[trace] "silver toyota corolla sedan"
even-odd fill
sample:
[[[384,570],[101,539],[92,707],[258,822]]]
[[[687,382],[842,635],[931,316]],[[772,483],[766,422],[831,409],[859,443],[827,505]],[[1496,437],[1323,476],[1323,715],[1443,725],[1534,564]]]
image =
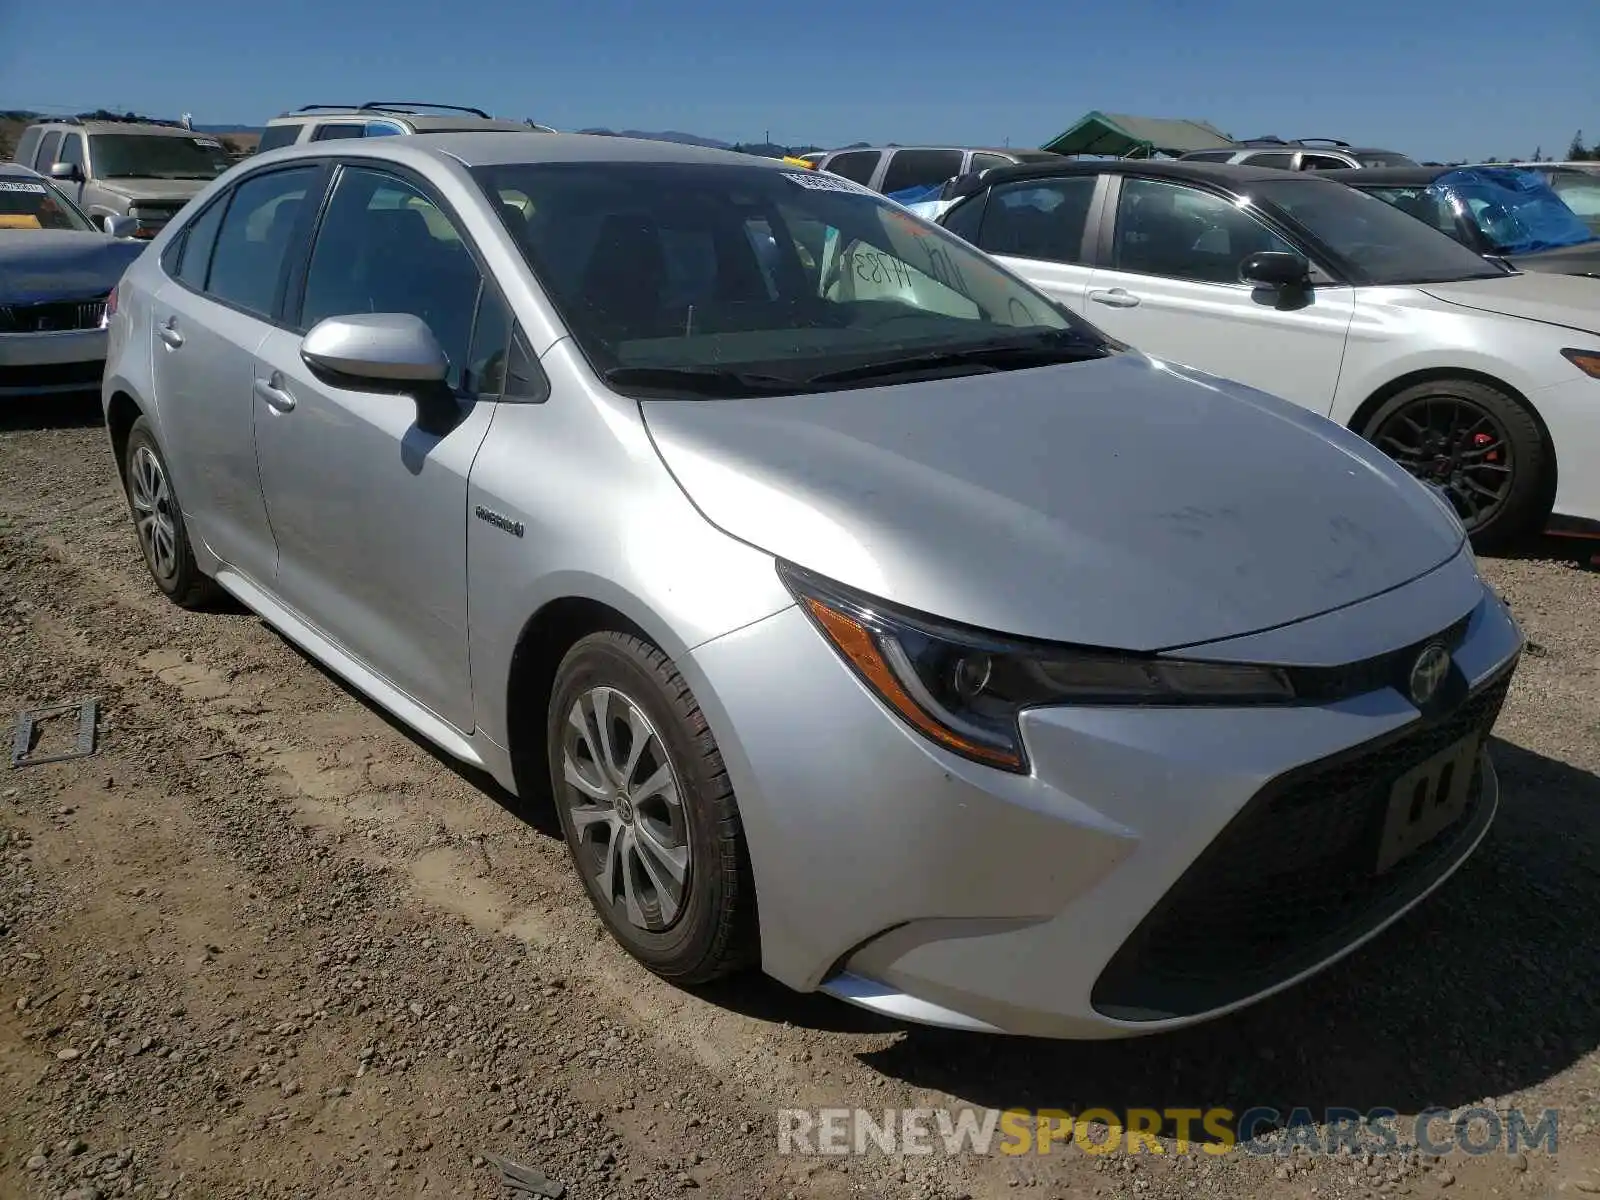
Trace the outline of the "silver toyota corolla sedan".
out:
[[[420,734],[524,796],[552,799],[588,894],[615,937],[650,970],[687,986],[756,963],[793,989],[820,990],[901,1019],[980,1030],[1068,1037],[1122,1037],[1200,1021],[1284,988],[1352,950],[1433,890],[1471,853],[1493,819],[1499,788],[1485,747],[1523,644],[1517,625],[1482,579],[1450,507],[1357,436],[1294,405],[1116,344],[955,237],[848,181],[737,154],[607,137],[493,133],[330,142],[260,154],[211,183],[156,239],[115,291],[103,405],[140,545],[159,589],[186,607],[224,590]]]

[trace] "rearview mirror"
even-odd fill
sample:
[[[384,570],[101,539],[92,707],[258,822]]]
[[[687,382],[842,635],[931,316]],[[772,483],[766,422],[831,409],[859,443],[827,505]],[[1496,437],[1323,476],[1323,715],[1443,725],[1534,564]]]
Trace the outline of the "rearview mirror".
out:
[[[76,182],[83,180],[83,172],[79,165],[60,162],[56,162],[51,167],[49,172],[51,179]]]
[[[105,231],[112,236],[117,238],[128,239],[135,237],[139,224],[138,218],[126,215],[113,215],[105,218],[104,225]]]
[[[1280,251],[1262,251],[1248,255],[1240,265],[1239,276],[1242,282],[1262,287],[1279,289],[1297,287],[1310,283],[1310,263],[1304,256],[1297,253]]]
[[[301,358],[313,369],[346,377],[353,381],[400,391],[413,385],[442,384],[448,373],[448,360],[427,324],[415,315],[402,313],[375,313],[330,317],[320,322],[305,335],[301,345]]]

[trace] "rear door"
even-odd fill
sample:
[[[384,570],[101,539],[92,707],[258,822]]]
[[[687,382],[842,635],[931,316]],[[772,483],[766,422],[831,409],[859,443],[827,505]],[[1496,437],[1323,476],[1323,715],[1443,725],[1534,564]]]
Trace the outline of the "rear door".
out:
[[[1085,292],[1093,272],[1089,230],[1098,224],[1090,220],[1098,196],[1106,189],[1105,176],[1086,174],[1010,182],[991,188],[983,201],[975,235],[966,231],[953,211],[951,228],[1074,311],[1083,313]]]
[[[187,226],[161,263],[167,278],[153,299],[152,368],[163,437],[169,442],[169,457],[191,526],[213,552],[257,584],[269,585],[276,571],[276,549],[263,502],[254,441],[252,392],[254,355],[273,327],[289,252],[321,190],[323,169],[319,163],[266,171],[252,175],[210,203]]]
[[[1316,286],[1296,298],[1239,282],[1239,266],[1248,255],[1260,251],[1304,252],[1255,214],[1222,195],[1182,182],[1125,175],[1114,178],[1105,203],[1113,218],[1096,252],[1099,265],[1089,280],[1085,313],[1093,323],[1145,353],[1251,385],[1325,414],[1331,408],[1354,308],[1354,289],[1329,282],[1318,271]]]

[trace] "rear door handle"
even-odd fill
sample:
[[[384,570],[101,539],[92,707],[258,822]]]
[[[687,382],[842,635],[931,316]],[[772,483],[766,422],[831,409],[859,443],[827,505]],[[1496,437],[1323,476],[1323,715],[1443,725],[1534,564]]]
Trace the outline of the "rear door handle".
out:
[[[157,327],[156,331],[158,335],[169,347],[178,348],[184,343],[184,338],[176,327],[176,317],[169,317],[165,323]]]
[[[1123,308],[1130,308],[1139,305],[1141,299],[1119,287],[1108,290],[1096,290],[1088,293],[1088,298],[1093,301],[1110,307]]]
[[[269,380],[255,379],[253,386],[254,394],[275,411],[282,412],[290,412],[295,406],[296,402],[294,397],[282,387],[283,379],[281,373],[274,371]]]

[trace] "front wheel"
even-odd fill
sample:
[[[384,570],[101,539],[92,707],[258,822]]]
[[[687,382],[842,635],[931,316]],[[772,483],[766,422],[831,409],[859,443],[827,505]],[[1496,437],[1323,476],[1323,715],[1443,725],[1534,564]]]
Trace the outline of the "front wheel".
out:
[[[604,631],[579,639],[558,668],[547,719],[551,783],[569,852],[591,900],[608,929],[629,953],[658,975],[685,986],[703,983],[745,967],[755,955],[756,928],[753,880],[733,791],[714,737],[686,682],[661,650],[634,636]]]
[[[1553,494],[1554,459],[1538,421],[1523,403],[1496,387],[1476,380],[1446,378],[1412,386],[1390,398],[1374,412],[1359,433],[1415,476],[1444,490],[1478,549],[1498,548],[1538,530],[1548,513]]]

